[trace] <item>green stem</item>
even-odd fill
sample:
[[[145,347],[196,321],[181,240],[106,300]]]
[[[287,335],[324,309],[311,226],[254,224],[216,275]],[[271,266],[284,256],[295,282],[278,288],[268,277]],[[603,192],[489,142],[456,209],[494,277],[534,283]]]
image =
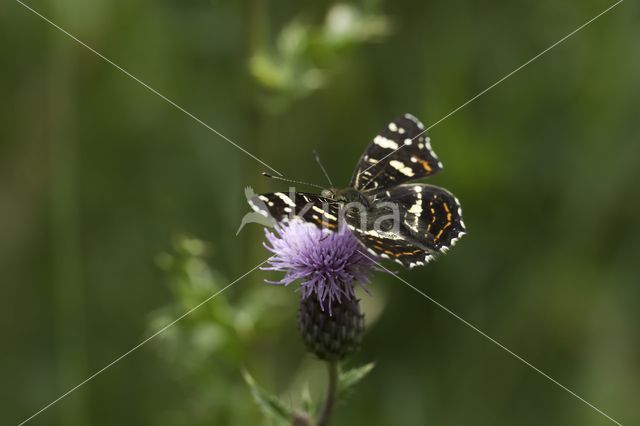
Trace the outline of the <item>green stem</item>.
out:
[[[54,316],[54,328],[56,344],[57,384],[59,393],[65,392],[86,377],[87,363],[87,335],[85,326],[87,319],[85,286],[82,281],[82,252],[80,235],[77,179],[78,163],[76,159],[77,137],[74,131],[77,111],[74,101],[78,76],[74,74],[76,49],[65,40],[56,37],[52,42],[48,73],[49,79],[48,95],[50,147],[51,239],[52,273]],[[89,395],[84,391],[79,392],[58,408],[59,423],[70,426],[90,425],[88,408]],[[66,14],[67,8],[54,4],[51,12],[55,21],[64,22],[69,18]]]
[[[319,415],[317,426],[327,426],[329,425],[334,406],[337,398],[337,389],[339,369],[338,363],[334,361],[335,362],[327,362],[328,372],[328,384],[327,391],[323,407]]]

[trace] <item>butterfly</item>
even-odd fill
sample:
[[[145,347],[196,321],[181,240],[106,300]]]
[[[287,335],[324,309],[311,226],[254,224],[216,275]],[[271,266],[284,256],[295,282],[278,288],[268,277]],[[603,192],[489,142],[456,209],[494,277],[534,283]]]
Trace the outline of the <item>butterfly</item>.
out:
[[[328,231],[339,230],[342,219],[370,254],[380,258],[393,260],[408,268],[426,264],[439,254],[448,251],[465,233],[460,204],[457,198],[445,189],[433,185],[410,182],[436,174],[443,166],[433,150],[423,124],[412,115],[406,114],[391,122],[379,132],[368,146],[358,162],[348,187],[343,189],[329,188],[318,194],[299,192],[279,192],[256,195],[248,200],[253,210],[278,222],[285,222],[293,218],[308,222]]]

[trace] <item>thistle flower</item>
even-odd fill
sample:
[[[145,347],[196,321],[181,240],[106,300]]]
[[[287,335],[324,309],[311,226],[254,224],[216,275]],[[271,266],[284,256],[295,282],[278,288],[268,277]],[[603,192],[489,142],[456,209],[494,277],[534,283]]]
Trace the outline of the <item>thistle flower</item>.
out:
[[[319,426],[328,426],[337,397],[340,378],[339,363],[359,349],[364,332],[364,316],[361,312],[359,302],[355,295],[355,287],[359,285],[365,290],[375,263],[361,252],[361,245],[354,235],[344,226],[334,233],[319,229],[313,224],[294,220],[275,225],[275,232],[265,231],[267,241],[264,245],[272,253],[265,270],[284,271],[285,275],[281,280],[266,282],[287,286],[295,281],[300,280],[301,298],[297,316],[298,330],[308,351],[327,363],[329,376],[326,397],[315,424]],[[293,424],[309,424],[306,418],[294,418]]]
[[[280,281],[266,281],[270,283],[287,286],[299,279],[303,300],[315,295],[322,311],[326,308],[332,313],[332,304],[355,299],[354,287],[360,286],[365,289],[374,266],[372,261],[360,253],[361,247],[357,239],[347,228],[331,233],[321,230],[312,224],[294,220],[288,223],[276,225],[275,232],[265,231],[267,242],[264,246],[273,254],[264,270],[284,271],[285,275]]]

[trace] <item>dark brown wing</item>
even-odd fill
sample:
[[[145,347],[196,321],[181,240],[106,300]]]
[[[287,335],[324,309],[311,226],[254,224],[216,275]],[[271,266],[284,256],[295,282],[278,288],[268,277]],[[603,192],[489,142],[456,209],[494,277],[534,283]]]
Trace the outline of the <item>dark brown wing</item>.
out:
[[[410,114],[406,114],[396,119],[383,128],[369,145],[360,159],[352,177],[351,186],[360,191],[376,191],[396,186],[400,184],[432,175],[441,170],[443,166],[431,147],[429,138],[424,133],[424,125],[416,118]]]

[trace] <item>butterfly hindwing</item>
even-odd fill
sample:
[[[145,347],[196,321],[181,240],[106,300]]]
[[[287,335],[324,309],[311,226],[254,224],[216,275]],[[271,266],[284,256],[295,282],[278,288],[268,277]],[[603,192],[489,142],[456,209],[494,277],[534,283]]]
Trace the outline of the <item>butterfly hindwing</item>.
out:
[[[410,114],[406,114],[396,119],[383,128],[369,145],[360,159],[352,177],[351,186],[360,191],[376,191],[435,174],[443,167],[431,147],[429,138],[424,134],[425,130],[424,125],[416,118]]]
[[[364,246],[368,252],[380,258],[393,260],[408,268],[424,265],[433,259],[435,254],[426,248],[418,246],[413,242],[410,235],[384,233],[372,231],[356,230],[354,233]]]
[[[371,253],[383,258],[390,259],[410,268],[427,263],[439,254],[447,251],[466,232],[461,215],[461,207],[455,196],[443,189],[435,186],[423,184],[404,184],[377,194],[369,212],[370,220],[361,223],[354,217],[351,221],[347,215],[348,226],[367,249]],[[385,226],[370,226],[377,218],[388,217],[391,210],[396,210],[398,215],[396,226],[385,231]],[[392,226],[396,219],[390,219],[389,225]]]
[[[293,193],[276,192],[274,193],[260,194],[249,199],[249,204],[254,211],[268,218],[272,218],[278,222],[285,222],[290,219],[300,219],[306,222],[312,223],[321,228],[331,230],[337,230],[339,206],[333,200],[310,193],[293,192]]]
[[[459,240],[465,232],[465,227],[462,217],[461,207],[457,198],[445,189],[436,186],[425,184],[404,184],[387,191],[389,201],[397,204],[401,212],[400,221],[407,232],[411,234],[413,240],[436,252],[445,252]]]

